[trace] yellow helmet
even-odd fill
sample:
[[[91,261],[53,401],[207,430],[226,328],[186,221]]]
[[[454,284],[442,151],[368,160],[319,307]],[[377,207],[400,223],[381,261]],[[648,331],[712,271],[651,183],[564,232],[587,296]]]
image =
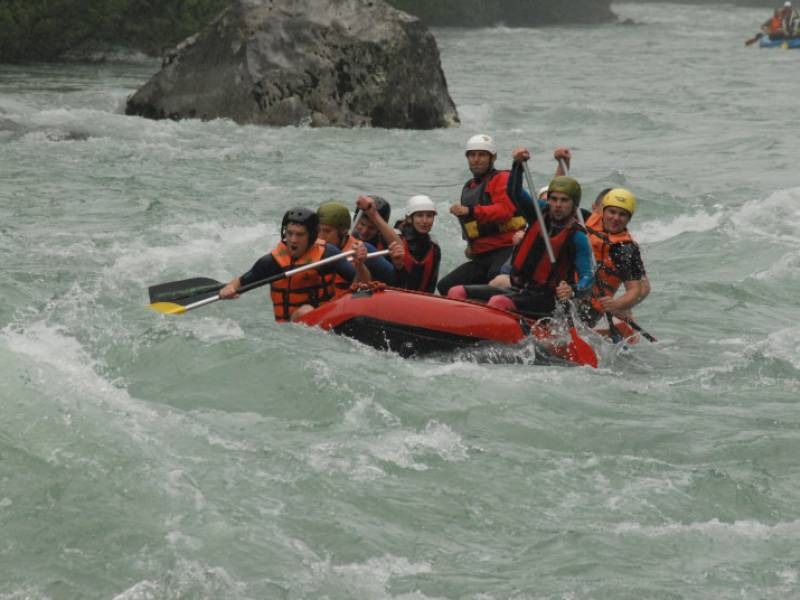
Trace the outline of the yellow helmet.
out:
[[[636,210],[636,197],[629,191],[622,188],[614,188],[607,192],[602,201],[602,208],[610,206],[617,207],[629,212],[632,217]]]

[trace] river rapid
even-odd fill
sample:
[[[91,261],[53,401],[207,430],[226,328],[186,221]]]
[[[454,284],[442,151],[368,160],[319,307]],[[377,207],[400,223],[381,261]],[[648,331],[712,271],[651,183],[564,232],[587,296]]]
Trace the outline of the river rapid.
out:
[[[229,121],[152,121],[123,116],[124,100],[159,67],[150,59],[98,65],[0,66],[0,599],[388,599],[399,600],[780,599],[800,597],[800,327],[796,322],[800,280],[800,140],[796,119],[799,52],[742,46],[769,14],[742,8],[619,4],[613,9],[638,24],[541,29],[435,30],[450,89],[463,121],[458,130],[416,131],[241,127]],[[444,248],[443,273],[461,263],[463,246],[455,220],[445,212],[468,176],[462,144],[478,131],[495,135],[506,168],[513,145],[530,146],[535,182],[544,186],[554,169],[552,149],[568,145],[586,200],[608,185],[630,187],[640,200],[631,228],[640,243],[654,292],[637,310],[638,322],[661,340],[622,350],[605,345],[600,369],[485,363],[467,357],[408,360],[306,327],[275,325],[263,291],[174,318],[147,310],[147,286],[196,275],[225,280],[244,271],[277,242],[280,216],[289,207],[377,192],[392,201],[397,216],[410,194],[429,193],[441,211],[433,232]]]

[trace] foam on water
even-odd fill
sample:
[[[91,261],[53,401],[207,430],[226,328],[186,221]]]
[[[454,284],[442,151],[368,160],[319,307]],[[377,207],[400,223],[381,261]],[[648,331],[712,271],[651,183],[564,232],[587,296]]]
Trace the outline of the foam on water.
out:
[[[151,121],[120,115],[123,99],[157,69],[157,64],[3,66],[0,82],[0,162],[8,171],[0,207],[3,298],[0,302],[0,522],[0,598],[408,598],[640,598],[681,597],[778,599],[797,596],[798,468],[799,329],[795,327],[800,253],[800,192],[792,159],[800,153],[800,140],[784,122],[795,108],[797,82],[786,77],[795,55],[741,47],[765,16],[753,9],[622,3],[614,8],[643,26],[608,25],[542,29],[436,30],[444,67],[463,127],[432,132],[242,127],[228,121]],[[202,275],[223,281],[246,270],[276,242],[283,210],[334,198],[350,203],[363,190],[388,196],[397,214],[408,196],[429,190],[440,210],[434,232],[443,249],[442,274],[463,261],[463,241],[448,211],[468,173],[463,161],[463,141],[480,130],[494,134],[504,168],[512,145],[528,145],[537,182],[553,174],[552,148],[567,144],[587,196],[611,184],[632,188],[642,202],[632,228],[642,245],[654,293],[635,310],[638,322],[661,340],[621,349],[580,331],[601,353],[602,369],[538,367],[528,348],[519,364],[499,364],[478,353],[407,360],[310,328],[274,325],[263,291],[172,319],[146,309],[148,285]],[[715,22],[714,34],[697,35],[696,23]]]
[[[723,211],[712,214],[705,211],[701,211],[697,213],[686,215],[681,215],[665,220],[656,219],[635,224],[635,239],[644,244],[653,244],[665,241],[686,233],[700,233],[712,231],[720,225],[724,217]]]

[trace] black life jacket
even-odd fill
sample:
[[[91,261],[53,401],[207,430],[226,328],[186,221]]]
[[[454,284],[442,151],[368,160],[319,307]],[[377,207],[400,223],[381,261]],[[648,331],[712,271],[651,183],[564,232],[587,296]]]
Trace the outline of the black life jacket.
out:
[[[493,223],[480,224],[473,216],[467,215],[459,217],[462,231],[462,239],[470,241],[483,237],[490,237],[504,232],[517,230],[525,227],[526,221],[519,212],[515,212],[514,216],[503,224]],[[474,180],[468,181],[463,188],[460,203],[465,207],[484,206],[489,206],[493,204],[491,196],[486,190],[489,183],[500,171],[492,169],[483,179],[479,186],[470,187]]]
[[[421,259],[415,258],[411,245],[414,242],[418,243],[426,241],[412,228],[403,228],[401,238],[404,248],[404,259],[402,288],[417,291],[427,291],[436,284],[435,279],[441,259],[441,251],[438,245],[426,234],[428,250]]]

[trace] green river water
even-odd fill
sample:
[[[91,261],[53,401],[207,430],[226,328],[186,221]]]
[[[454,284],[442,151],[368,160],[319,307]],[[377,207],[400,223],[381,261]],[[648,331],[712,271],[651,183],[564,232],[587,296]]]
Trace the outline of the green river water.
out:
[[[800,137],[797,122],[800,52],[742,46],[769,14],[742,8],[619,4],[613,9],[639,24],[542,29],[435,30],[450,88],[463,122],[458,130],[408,131],[240,127],[231,122],[157,122],[123,116],[124,99],[159,67],[150,59],[100,65],[0,66],[0,600],[312,599],[483,600],[800,599],[800,327],[796,322],[800,289]],[[567,145],[587,198],[613,184],[631,188],[641,203],[631,227],[641,245],[654,292],[637,310],[638,321],[661,340],[620,353],[605,345],[599,370],[437,358],[406,360],[312,328],[275,325],[264,292],[169,318],[146,309],[148,285],[197,275],[225,279],[242,272],[277,242],[280,216],[288,207],[379,192],[399,209],[412,194],[429,193],[441,210],[433,232],[443,247],[445,272],[460,263],[463,247],[455,220],[445,213],[468,176],[462,144],[478,131],[495,135],[504,168],[515,144],[532,148],[534,180],[542,186],[553,170],[552,148]]]

